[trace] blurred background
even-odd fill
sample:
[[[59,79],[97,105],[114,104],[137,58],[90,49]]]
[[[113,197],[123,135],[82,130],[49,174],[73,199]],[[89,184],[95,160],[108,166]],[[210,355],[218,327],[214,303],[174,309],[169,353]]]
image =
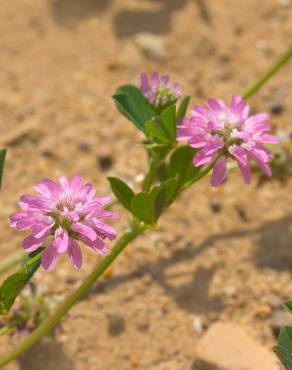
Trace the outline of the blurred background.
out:
[[[18,197],[24,193],[31,193],[33,184],[45,177],[82,175],[95,184],[100,195],[111,193],[105,177],[112,175],[121,177],[137,188],[146,163],[139,132],[116,111],[111,96],[119,84],[129,83],[138,84],[140,71],[159,70],[181,84],[185,93],[192,96],[191,104],[200,103],[209,96],[229,100],[233,94],[239,94],[252,82],[287,48],[292,36],[292,1],[286,0],[159,0],[9,0],[0,6],[0,146],[9,148],[1,194],[1,212],[0,259],[19,250],[23,235],[8,228],[8,215],[16,210]],[[54,338],[48,338],[7,369],[32,370],[234,370],[232,363],[224,363],[224,358],[238,363],[238,356],[228,349],[235,341],[232,335],[240,330],[242,354],[241,364],[247,370],[262,369],[269,370],[274,357],[270,352],[281,326],[289,323],[289,315],[282,309],[281,301],[292,297],[292,207],[291,180],[260,183],[257,174],[251,186],[244,186],[239,171],[233,171],[225,185],[213,190],[206,179],[186,192],[162,219],[157,230],[141,237],[133,243],[84,300],[74,307],[58,329]],[[250,102],[254,111],[269,111],[272,115],[271,121],[276,129],[291,131],[291,64],[281,70]],[[61,298],[71,292],[96,264],[98,256],[86,251],[82,271],[74,271],[66,258],[60,258],[54,273],[39,270],[33,280],[51,294]],[[0,340],[0,355],[21,339],[17,335]],[[121,220],[114,223],[120,233],[127,222],[127,217],[119,206],[115,208],[121,213]]]

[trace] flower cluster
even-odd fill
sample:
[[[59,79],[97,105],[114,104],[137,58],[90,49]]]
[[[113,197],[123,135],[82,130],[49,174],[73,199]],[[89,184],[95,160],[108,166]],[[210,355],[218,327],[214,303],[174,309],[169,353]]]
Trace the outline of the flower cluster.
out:
[[[102,220],[116,218],[116,214],[110,211],[103,209],[103,206],[111,202],[111,198],[107,197],[96,198],[96,191],[90,183],[84,183],[82,176],[75,176],[70,182],[66,177],[61,177],[57,183],[49,179],[45,179],[35,186],[35,190],[40,194],[38,196],[24,195],[20,197],[19,206],[23,210],[11,215],[11,226],[19,230],[31,230],[31,234],[23,240],[22,245],[27,252],[32,252],[43,246],[45,247],[41,261],[42,266],[47,270],[52,270],[56,263],[58,255],[67,252],[75,268],[79,269],[82,264],[82,256],[79,242],[82,242],[96,252],[103,254],[107,254],[107,248],[103,240],[107,238],[111,240],[115,239],[116,235],[115,229]]]
[[[46,270],[52,270],[60,254],[67,252],[75,268],[80,268],[82,264],[82,256],[79,243],[82,242],[92,249],[102,254],[107,253],[107,248],[104,242],[106,238],[113,240],[116,236],[115,229],[102,220],[115,218],[116,214],[102,208],[112,200],[108,197],[97,198],[95,189],[89,184],[85,184],[82,177],[76,175],[71,182],[65,177],[61,177],[57,183],[46,178],[34,187],[39,196],[25,195],[21,196],[19,203],[21,211],[11,215],[11,226],[19,230],[31,230],[31,234],[24,239],[22,243],[23,248],[28,252],[36,251],[39,247],[44,247],[41,263]],[[228,168],[228,158],[235,159],[242,173],[245,183],[249,183],[251,175],[250,161],[254,160],[266,175],[271,176],[271,172],[268,163],[272,158],[271,152],[264,145],[278,143],[277,137],[268,133],[271,127],[268,121],[269,115],[265,113],[249,115],[249,107],[240,96],[234,96],[230,105],[226,105],[222,100],[207,99],[204,106],[194,106],[191,117],[183,118],[177,128],[177,141],[188,141],[189,146],[197,150],[193,158],[193,165],[197,167],[209,164],[212,171],[211,182],[212,186],[218,186],[226,179]],[[141,74],[141,91],[151,104],[157,108],[156,115],[164,107],[170,104],[174,104],[182,94],[179,84],[171,83],[168,76],[159,76],[158,72],[153,72],[150,78],[144,73]]]
[[[178,98],[182,95],[182,91],[179,84],[170,82],[169,76],[165,75],[159,76],[159,73],[156,71],[152,73],[151,78],[148,78],[147,74],[143,73],[140,76],[140,82],[141,80],[140,87],[141,91],[145,98],[147,98],[151,104],[152,104],[156,107],[162,108],[168,105],[176,102]]]
[[[253,115],[249,115],[249,107],[240,96],[234,96],[229,107],[222,100],[208,99],[205,102],[205,106],[195,106],[192,111],[192,117],[183,119],[178,128],[177,135],[177,140],[187,140],[190,146],[199,150],[193,158],[193,162],[194,166],[201,166],[215,161],[211,179],[212,186],[218,186],[223,182],[227,175],[227,159],[230,157],[235,159],[242,173],[245,183],[250,183],[251,171],[249,161],[254,160],[266,175],[271,176],[271,171],[267,163],[272,159],[272,154],[263,146],[266,144],[276,144],[278,141],[276,136],[266,133],[272,128],[268,122],[269,114],[264,113]]]

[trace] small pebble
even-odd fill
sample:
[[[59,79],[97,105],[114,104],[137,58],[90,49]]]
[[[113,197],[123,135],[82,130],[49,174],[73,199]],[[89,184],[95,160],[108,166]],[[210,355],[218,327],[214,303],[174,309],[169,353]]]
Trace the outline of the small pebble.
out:
[[[277,309],[282,307],[282,299],[278,296],[273,294],[268,297],[267,302],[270,306],[273,309]]]
[[[273,102],[269,104],[269,109],[272,114],[277,115],[281,115],[283,112],[284,108],[282,104],[278,102]]]
[[[195,317],[193,321],[193,326],[196,333],[197,334],[199,335],[202,334],[203,330],[203,323],[201,318],[199,317]]]
[[[99,156],[98,158],[98,162],[100,169],[104,171],[109,170],[112,166],[113,162],[112,157],[108,155],[103,155],[105,156]]]
[[[236,297],[236,288],[234,286],[230,286],[228,285],[224,287],[224,291],[225,295],[229,298],[233,298]]]
[[[144,178],[145,175],[142,173],[137,175],[136,175],[134,179],[135,183],[139,184],[143,182]]]
[[[222,204],[220,200],[216,198],[215,198],[213,199],[212,199],[210,203],[210,207],[214,214],[219,213],[222,209]]]
[[[265,304],[257,306],[254,310],[254,316],[257,317],[261,318],[265,318],[269,317],[272,313],[272,310],[270,306]]]
[[[285,6],[289,6],[291,4],[291,0],[278,0],[280,4],[280,5]]]
[[[275,337],[278,338],[279,333],[282,327],[291,325],[291,314],[290,314],[283,308],[284,309],[279,309],[273,312],[271,319],[271,321],[270,326]]]
[[[83,152],[85,153],[89,153],[90,151],[90,144],[88,142],[82,141],[78,143],[78,149]]]
[[[48,148],[44,149],[41,152],[41,156],[47,158],[53,158],[54,156],[54,154],[52,150]]]
[[[247,216],[246,212],[240,205],[236,205],[235,208],[238,214],[238,216],[243,220],[241,221],[248,222],[249,222],[249,218]]]
[[[134,368],[138,368],[140,365],[140,361],[138,356],[134,354],[132,354],[128,357],[130,358],[128,359],[130,363]]]
[[[72,277],[67,277],[65,280],[66,283],[70,285],[72,285],[76,283],[77,281],[77,279],[76,278],[71,276]]]
[[[141,332],[145,333],[148,332],[150,326],[149,323],[142,323],[138,325],[137,329]]]
[[[126,325],[123,317],[120,313],[116,312],[114,313],[112,313],[108,314],[108,331],[110,335],[114,336],[118,336],[122,334],[125,330]]]
[[[164,40],[162,37],[155,34],[143,32],[144,33],[138,33],[135,37],[135,41],[137,45],[141,50],[143,52],[147,55],[154,58],[159,59],[164,59],[166,56],[166,48]]]

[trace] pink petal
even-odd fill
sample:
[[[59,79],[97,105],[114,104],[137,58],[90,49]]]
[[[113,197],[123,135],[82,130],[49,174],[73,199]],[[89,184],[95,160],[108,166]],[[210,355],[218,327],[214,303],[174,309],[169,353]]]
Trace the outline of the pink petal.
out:
[[[86,237],[90,240],[93,241],[96,239],[97,235],[95,231],[90,227],[86,225],[80,223],[76,223],[72,225],[72,230],[80,234],[85,236]]]
[[[222,109],[220,105],[216,99],[206,99],[206,104],[215,112],[220,112]]]
[[[63,176],[59,178],[59,183],[60,183],[62,188],[64,189],[62,190],[68,191],[69,189],[70,184],[69,183],[68,179],[64,176]]]
[[[41,238],[43,236],[53,227],[54,223],[53,223],[49,225],[39,223],[32,226],[32,233],[35,238]]]
[[[94,223],[97,233],[102,237],[106,237],[110,239],[110,240],[114,240],[116,237],[116,232],[114,228],[110,225],[105,223],[98,219],[94,222]]]
[[[206,108],[197,105],[197,106],[194,107],[192,111],[192,115],[196,117],[198,115],[202,117],[206,120],[210,120],[208,118],[210,114],[210,111]]]
[[[257,114],[250,117],[246,120],[246,124],[251,125],[257,124],[258,123],[267,122],[269,120],[270,116],[268,113],[259,113],[261,114]]]
[[[33,218],[29,217],[26,212],[19,212],[15,213],[10,216],[11,224],[10,223],[11,226],[16,228],[19,230],[27,230],[31,228],[31,227],[34,223],[35,222]]]
[[[216,162],[214,166],[211,178],[211,185],[215,187],[219,186],[225,179],[227,175],[227,159],[225,156],[221,156]]]
[[[96,199],[98,203],[99,202],[101,205],[105,205],[108,204],[112,202],[112,198],[108,196],[104,196],[106,197],[100,197]]]
[[[193,148],[201,148],[207,145],[208,141],[208,138],[204,135],[200,134],[202,135],[194,135],[190,138],[189,143],[189,145]]]
[[[75,176],[72,180],[70,184],[70,189],[74,192],[80,192],[80,191],[82,188],[82,186],[84,182],[84,180],[82,176]]]
[[[249,111],[249,107],[245,102],[240,96],[233,96],[232,99],[231,105],[231,109],[232,113],[239,117],[241,119],[245,119],[248,117]]]
[[[257,146],[249,151],[249,156],[256,161],[259,166],[262,170],[267,176],[271,176],[272,174],[270,167],[267,164],[268,161],[273,157],[271,153],[263,147],[262,147],[259,145],[257,145]]]
[[[71,260],[73,265],[76,269],[80,269],[82,265],[82,255],[80,247],[76,240],[72,239],[71,238],[69,243],[68,250],[68,254]]]
[[[250,184],[251,178],[251,171],[248,161],[245,165],[237,160],[238,164],[239,167],[242,173],[244,181],[246,184]]]
[[[142,91],[146,91],[147,90],[149,86],[148,77],[146,73],[141,73],[140,78],[140,87]]]
[[[259,142],[267,144],[278,144],[279,142],[279,141],[278,137],[274,135],[264,134],[260,136],[259,141]]]
[[[229,150],[230,154],[234,156],[238,162],[242,164],[244,166],[247,164],[248,160],[247,152],[240,146],[233,144],[235,145],[231,145],[228,150]]]
[[[30,207],[28,208],[35,208],[44,211],[49,211],[47,204],[45,200],[31,195],[22,195],[20,198],[20,202],[25,203]]]
[[[262,159],[264,158],[254,151],[251,151],[250,154],[251,158],[255,160],[261,169],[266,175],[270,177],[272,174],[272,172],[270,168],[267,164],[265,160]]]
[[[153,87],[157,87],[157,86],[159,83],[159,73],[156,71],[155,70],[152,74],[151,78],[151,82],[153,86]]]
[[[35,186],[35,190],[39,192],[42,196],[53,199],[58,196],[59,193],[61,189],[60,190],[60,186],[53,181],[49,179],[43,179],[40,183]]]
[[[233,96],[231,102],[231,109],[234,111],[236,109],[237,105],[243,101],[241,97],[242,96]]]
[[[29,236],[25,238],[22,242],[22,247],[28,252],[32,252],[36,250],[41,246],[44,241],[44,239],[36,239],[33,235],[29,235]]]
[[[102,218],[113,219],[119,219],[119,215],[117,213],[105,210],[102,210],[98,212],[98,217]]]
[[[167,75],[162,75],[160,79],[161,85],[165,87],[167,87],[167,85],[169,81],[169,76]]]
[[[195,167],[196,167],[209,163],[213,160],[213,155],[206,155],[203,151],[199,151],[194,157],[192,162]]]
[[[56,265],[58,254],[57,250],[54,247],[52,241],[45,249],[42,255],[41,260],[41,264],[45,270],[46,269],[47,271],[51,271],[54,267]]]
[[[73,211],[71,211],[67,214],[69,218],[69,219],[74,222],[80,221],[79,220],[80,218],[78,213]]]
[[[108,249],[104,242],[100,239],[98,238],[94,241],[92,241],[84,237],[81,237],[81,239],[84,243],[85,244],[91,248],[96,252],[101,253],[99,254],[105,255],[108,253]]]
[[[54,247],[57,249],[58,253],[62,253],[66,251],[68,247],[69,242],[69,238],[67,230],[60,227],[55,231]]]

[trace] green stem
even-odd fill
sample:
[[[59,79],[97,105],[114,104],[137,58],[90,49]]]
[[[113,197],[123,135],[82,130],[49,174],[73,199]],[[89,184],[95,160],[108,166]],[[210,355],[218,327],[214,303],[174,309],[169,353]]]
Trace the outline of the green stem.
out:
[[[23,259],[25,256],[26,255],[22,252],[19,252],[9,257],[2,262],[0,264],[0,274],[2,274],[8,271],[19,264]]]
[[[17,326],[17,322],[15,321],[12,322],[5,326],[1,328],[0,329],[0,336],[2,336],[8,333],[14,328]]]
[[[146,175],[143,186],[143,191],[149,191],[151,187],[151,186],[156,178],[158,168],[160,163],[160,159],[155,155],[152,155],[150,159],[150,167],[148,172]]]
[[[281,67],[287,63],[292,56],[292,45],[290,45],[286,51],[279,57],[265,73],[245,90],[242,96],[245,99],[247,99],[254,95],[272,76],[276,74],[276,73]]]
[[[11,361],[21,355],[39,341],[43,336],[47,335],[60,320],[61,317],[68,312],[70,308],[86,294],[96,281],[112,263],[130,242],[134,240],[139,235],[144,232],[145,228],[139,225],[133,225],[130,229],[126,231],[120,239],[119,239],[109,255],[105,257],[102,261],[74,292],[62,302],[59,305],[53,314],[42,322],[36,330],[22,342],[0,360],[0,368],[2,368]]]

